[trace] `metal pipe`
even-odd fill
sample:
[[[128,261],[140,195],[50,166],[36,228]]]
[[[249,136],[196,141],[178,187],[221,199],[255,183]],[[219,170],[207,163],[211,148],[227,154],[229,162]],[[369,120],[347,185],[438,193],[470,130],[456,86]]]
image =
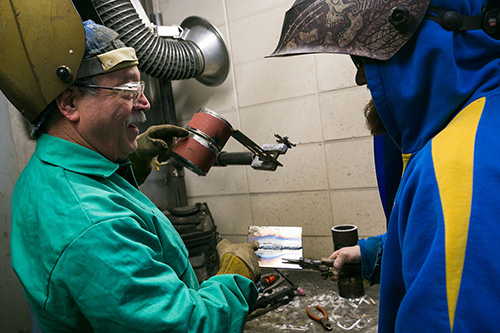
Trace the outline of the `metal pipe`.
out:
[[[357,298],[364,295],[364,290],[363,279],[361,275],[361,264],[354,264],[348,263],[343,265],[342,269],[340,273],[338,282],[339,296],[346,298]],[[334,246],[334,252],[344,247],[356,246],[358,239],[358,235],[357,226],[353,225],[340,225],[332,227],[332,235]]]
[[[236,152],[228,153],[230,152],[221,151],[217,156],[214,166],[240,165],[251,165],[254,157],[254,154],[251,152]]]

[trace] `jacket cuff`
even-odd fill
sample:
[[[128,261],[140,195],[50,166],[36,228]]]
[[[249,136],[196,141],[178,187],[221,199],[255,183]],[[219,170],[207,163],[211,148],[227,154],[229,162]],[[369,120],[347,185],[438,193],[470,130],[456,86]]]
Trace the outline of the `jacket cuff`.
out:
[[[383,246],[385,241],[386,234],[382,234],[382,235],[371,237],[365,239],[361,239],[357,242],[360,247],[361,258],[362,274],[363,278],[369,281],[370,285],[376,284],[380,283],[380,269],[383,250]]]

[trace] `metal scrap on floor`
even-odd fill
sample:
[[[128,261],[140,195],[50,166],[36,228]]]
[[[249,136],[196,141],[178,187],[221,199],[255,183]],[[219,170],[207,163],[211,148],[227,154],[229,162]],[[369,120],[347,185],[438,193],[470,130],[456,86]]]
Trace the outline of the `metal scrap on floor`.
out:
[[[268,304],[266,308],[259,308],[249,314],[244,332],[266,333],[279,332],[326,332],[325,327],[319,322],[310,318],[305,310],[308,306],[316,315],[323,316],[316,310],[316,306],[323,308],[332,327],[331,332],[377,332],[379,292],[378,285],[372,286],[365,285],[365,293],[363,297],[350,299],[339,297],[337,283],[330,280],[322,280],[319,272],[304,270],[288,270],[280,269],[292,283],[303,291],[291,297],[285,297],[276,304]],[[272,291],[271,295],[290,287],[289,283],[283,282]],[[273,271],[263,270],[263,274],[268,273]]]

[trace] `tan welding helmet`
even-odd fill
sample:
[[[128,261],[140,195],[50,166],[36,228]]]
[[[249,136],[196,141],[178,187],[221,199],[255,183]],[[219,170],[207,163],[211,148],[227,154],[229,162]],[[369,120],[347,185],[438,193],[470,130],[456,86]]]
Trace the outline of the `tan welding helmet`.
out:
[[[139,64],[134,48],[126,47],[118,38],[118,33],[102,25],[97,24],[90,20],[83,23],[71,0],[0,0],[0,89],[14,106],[32,123],[36,124],[35,130],[39,127],[44,118],[41,113],[55,98],[78,79],[111,72]]]
[[[280,39],[277,47],[271,56],[285,56],[316,53],[338,53],[364,57],[380,60],[386,60],[393,56],[411,37],[418,27],[425,14],[431,0],[363,0],[296,0],[290,9],[286,12]]]
[[[0,88],[7,98],[29,121],[33,122],[42,110],[75,80],[85,49],[85,34],[81,19],[70,0],[0,0]]]

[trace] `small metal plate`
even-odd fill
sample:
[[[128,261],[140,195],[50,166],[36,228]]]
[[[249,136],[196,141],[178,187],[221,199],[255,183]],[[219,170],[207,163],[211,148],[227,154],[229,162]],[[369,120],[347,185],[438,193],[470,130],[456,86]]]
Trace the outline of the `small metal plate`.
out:
[[[282,258],[295,259],[299,259],[303,256],[302,239],[302,227],[296,227],[262,226],[250,226],[248,230],[248,241],[258,240],[259,244],[259,248],[256,252],[259,258],[259,267],[265,267],[278,268],[301,269],[298,265],[282,263]]]

